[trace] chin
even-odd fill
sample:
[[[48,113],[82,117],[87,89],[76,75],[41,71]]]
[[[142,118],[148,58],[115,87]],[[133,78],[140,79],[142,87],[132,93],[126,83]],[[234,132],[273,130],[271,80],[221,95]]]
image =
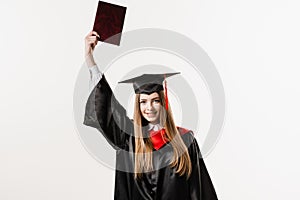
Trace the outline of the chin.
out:
[[[156,113],[156,115],[150,116],[149,116],[146,114],[144,114],[142,115],[145,120],[149,123],[155,124],[159,123],[159,114]]]
[[[144,118],[150,123],[154,123],[154,124],[158,123],[158,119],[156,118]]]

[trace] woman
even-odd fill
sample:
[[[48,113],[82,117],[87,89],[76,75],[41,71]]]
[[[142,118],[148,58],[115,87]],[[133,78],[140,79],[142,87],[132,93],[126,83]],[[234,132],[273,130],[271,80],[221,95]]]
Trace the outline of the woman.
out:
[[[169,103],[163,87],[163,82],[165,78],[176,74],[152,74],[142,75],[119,83],[132,83],[136,94],[133,121],[128,118],[125,110],[115,98],[110,87],[105,78],[99,71],[93,58],[93,51],[97,43],[99,35],[93,31],[85,37],[85,48],[86,62],[91,73],[91,79],[95,86],[92,91],[88,99],[86,106],[84,124],[98,129],[116,151],[115,199],[130,200],[140,200],[145,199],[154,200],[216,200],[217,196],[201,155],[197,142],[193,136],[192,131],[175,126]]]

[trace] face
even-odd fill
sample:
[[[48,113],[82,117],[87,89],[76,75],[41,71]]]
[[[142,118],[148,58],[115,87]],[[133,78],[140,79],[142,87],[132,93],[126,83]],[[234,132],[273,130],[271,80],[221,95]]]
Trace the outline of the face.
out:
[[[140,110],[143,117],[149,122],[155,124],[159,123],[159,119],[161,106],[161,102],[159,96],[160,95],[156,92],[153,93],[149,95],[145,94],[140,94],[139,105],[140,103]]]

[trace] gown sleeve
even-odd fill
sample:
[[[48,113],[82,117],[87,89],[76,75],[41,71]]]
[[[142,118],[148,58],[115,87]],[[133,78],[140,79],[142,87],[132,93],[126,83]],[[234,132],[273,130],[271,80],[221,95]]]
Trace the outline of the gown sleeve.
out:
[[[216,200],[218,199],[213,184],[211,180],[200,151],[199,147],[195,138],[194,139],[190,147],[190,151],[192,166],[192,173],[189,179],[189,183],[190,197],[191,200]]]
[[[88,68],[90,73],[89,86],[89,94],[91,93],[93,89],[101,79],[102,78],[102,74],[97,65],[95,65],[93,66]]]
[[[113,148],[117,150],[124,149],[127,144],[130,134],[133,133],[133,124],[131,120],[127,117],[126,110],[122,106],[116,99],[105,77],[105,75],[101,75],[101,78],[97,84],[93,89],[90,94],[86,103],[84,120],[83,124],[98,129],[106,139]]]

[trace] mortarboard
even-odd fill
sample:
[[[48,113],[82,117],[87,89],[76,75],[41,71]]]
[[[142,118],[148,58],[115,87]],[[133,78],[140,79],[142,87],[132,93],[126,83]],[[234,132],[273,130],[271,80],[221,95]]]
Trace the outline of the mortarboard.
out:
[[[166,78],[180,73],[181,72],[177,72],[173,73],[155,74],[146,74],[122,81],[118,82],[121,83],[132,83],[133,85],[134,90],[136,94],[147,94],[149,95],[154,92],[158,92],[162,90],[164,90],[163,83],[164,80],[165,82],[165,94],[166,108],[167,111],[168,107],[168,102],[167,89]]]
[[[120,44],[122,29],[123,31],[123,27],[126,11],[126,7],[121,6],[101,1],[99,1],[98,4],[96,15],[93,28],[93,31],[95,31],[100,35],[100,39],[98,40],[113,44],[118,45]],[[113,36],[115,37],[110,37]]]

